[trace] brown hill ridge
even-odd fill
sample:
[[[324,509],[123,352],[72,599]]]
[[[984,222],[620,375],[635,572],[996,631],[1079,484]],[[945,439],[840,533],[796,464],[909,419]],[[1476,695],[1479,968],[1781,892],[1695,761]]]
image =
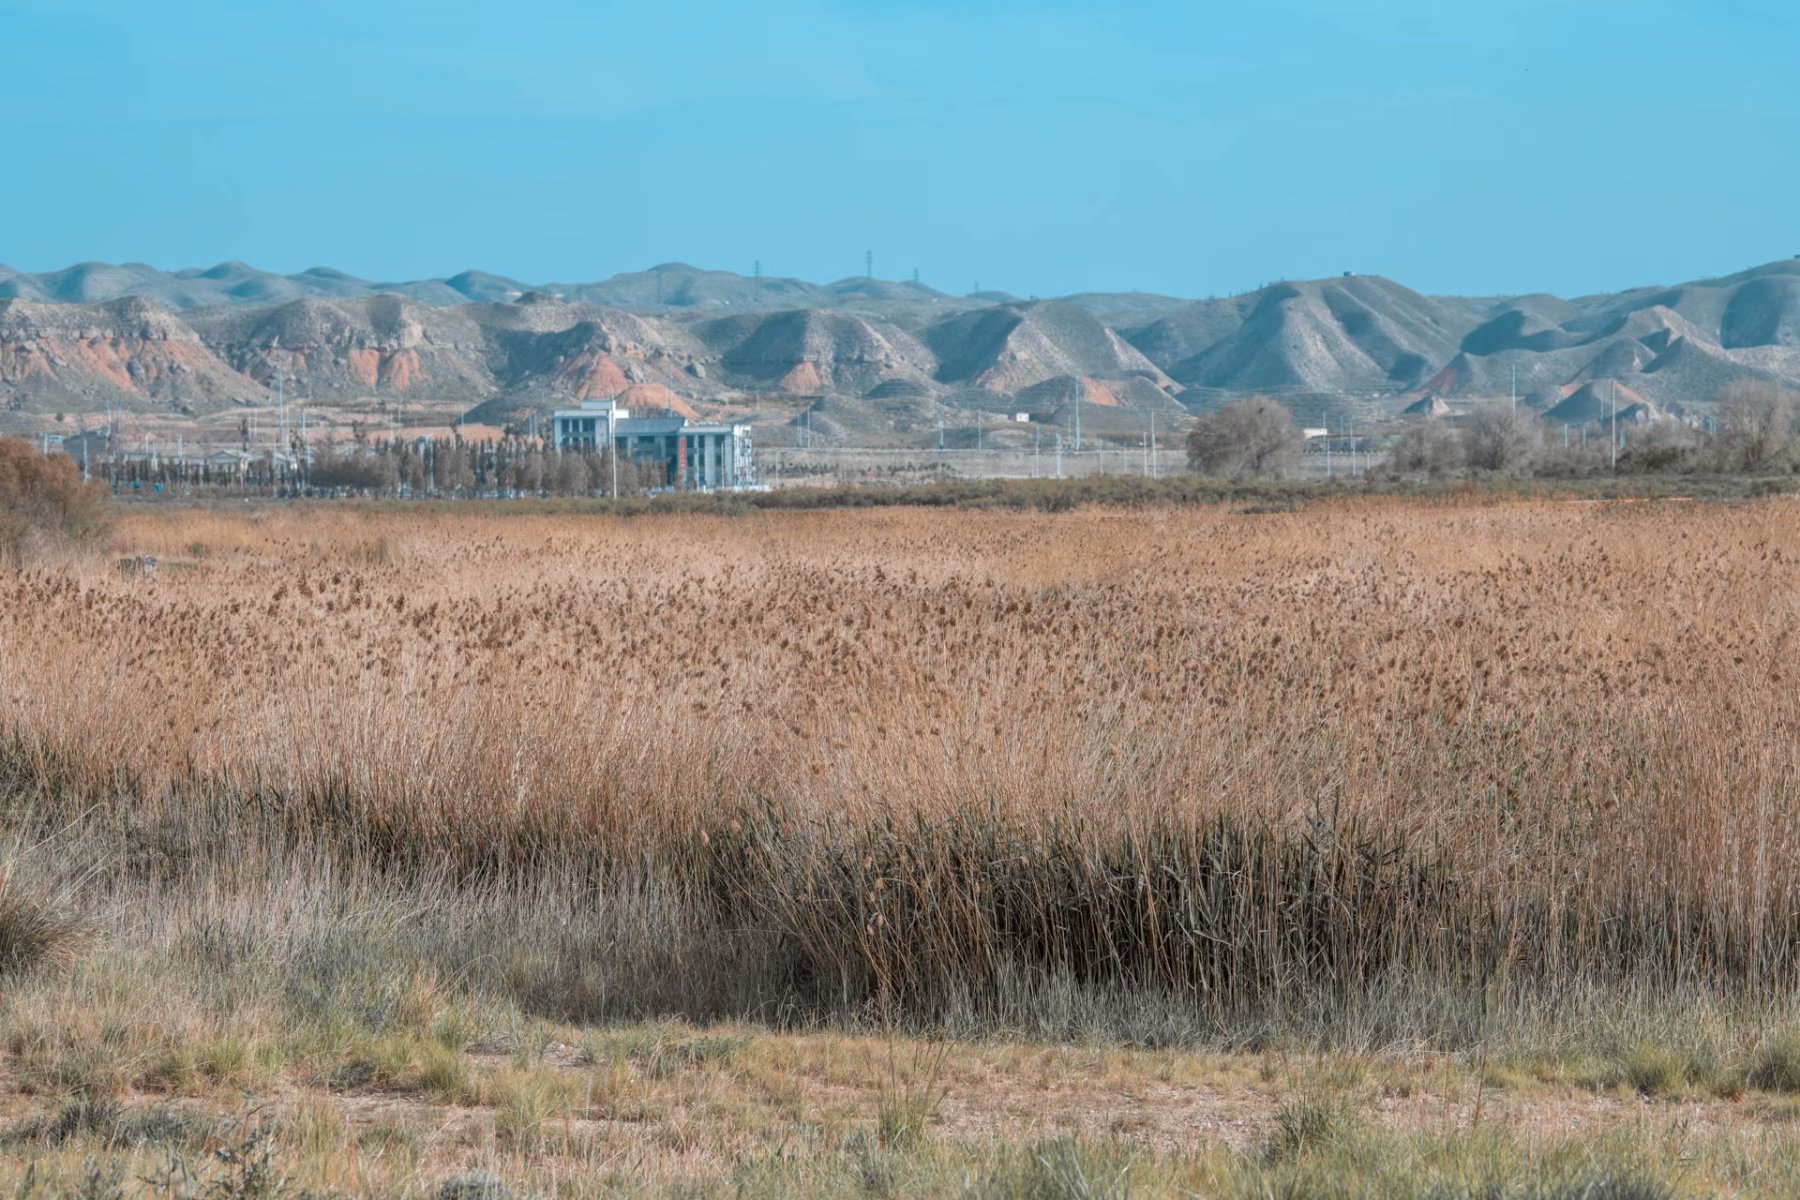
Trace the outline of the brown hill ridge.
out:
[[[1352,403],[1395,415],[1428,394],[1449,405],[1518,390],[1543,411],[1596,383],[1613,381],[1649,410],[1690,411],[1743,378],[1800,382],[1800,261],[1782,261],[1719,279],[1572,299],[1535,295],[1480,300],[1426,296],[1377,275],[1285,282],[1232,298],[1188,302],[1138,292],[1029,302],[1001,295],[949,297],[923,286],[857,278],[827,285],[743,277],[672,264],[602,283],[535,287],[479,273],[380,287],[325,268],[279,277],[230,263],[194,273],[90,264],[37,276],[1,269],[0,408],[25,418],[112,408],[195,416],[269,403],[277,382],[316,403],[353,404],[388,398],[457,409],[499,425],[577,400],[627,397],[641,407],[704,413],[804,398],[822,419],[853,432],[927,430],[967,412],[1023,412],[1055,425],[1071,423],[1074,397],[1127,429],[1256,390],[1315,405]],[[593,303],[611,296],[640,310]]]
[[[73,306],[35,303],[16,299],[0,301],[0,400],[9,411],[52,409],[85,412],[130,399],[184,413],[204,412],[254,400],[263,390],[219,359],[193,328],[142,298],[130,297],[95,305]]]

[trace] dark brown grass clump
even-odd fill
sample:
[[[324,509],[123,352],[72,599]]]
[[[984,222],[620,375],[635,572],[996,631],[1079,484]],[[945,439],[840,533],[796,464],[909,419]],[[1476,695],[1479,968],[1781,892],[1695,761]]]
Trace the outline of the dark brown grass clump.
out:
[[[74,965],[89,937],[89,927],[63,899],[42,888],[26,885],[16,872],[0,866],[0,981],[37,972],[65,970]]]
[[[1020,973],[1096,990],[1183,996],[1209,1017],[1222,1018],[1254,1010],[1286,990],[1348,994],[1391,972],[1428,970],[1460,985],[1491,976],[1504,947],[1478,896],[1457,882],[1441,858],[1418,854],[1398,835],[1353,820],[1337,827],[1320,818],[1296,833],[1223,817],[1130,832],[1098,826],[1091,818],[1050,818],[1035,828],[964,810],[941,822],[787,829],[771,818],[751,821],[741,839],[715,837],[707,876],[728,921],[778,930],[796,971],[795,991],[821,1004],[854,996],[887,1011],[929,1015],[954,1001],[992,1008]]]

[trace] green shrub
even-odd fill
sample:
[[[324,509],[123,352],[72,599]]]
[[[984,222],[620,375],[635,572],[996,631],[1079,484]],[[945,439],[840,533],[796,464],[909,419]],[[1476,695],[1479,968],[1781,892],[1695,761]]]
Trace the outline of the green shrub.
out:
[[[1686,1064],[1682,1056],[1668,1047],[1652,1043],[1641,1043],[1627,1054],[1620,1065],[1624,1081],[1641,1094],[1648,1096],[1664,1095],[1679,1090],[1686,1080]]]
[[[1329,1150],[1345,1143],[1355,1134],[1358,1122],[1352,1110],[1341,1101],[1311,1096],[1303,1096],[1283,1103],[1276,1111],[1271,1132],[1263,1147],[1263,1158],[1268,1164],[1277,1165],[1297,1160],[1307,1154]]]
[[[1704,1084],[1718,1077],[1717,1065],[1708,1051],[1677,1048],[1664,1043],[1645,1041],[1636,1045],[1619,1061],[1615,1081],[1627,1084],[1640,1094],[1647,1096],[1661,1096],[1675,1093],[1687,1086]]]
[[[1800,1093],[1800,1029],[1789,1029],[1777,1035],[1766,1045],[1750,1073],[1749,1081],[1752,1086],[1769,1091],[1785,1093]]]

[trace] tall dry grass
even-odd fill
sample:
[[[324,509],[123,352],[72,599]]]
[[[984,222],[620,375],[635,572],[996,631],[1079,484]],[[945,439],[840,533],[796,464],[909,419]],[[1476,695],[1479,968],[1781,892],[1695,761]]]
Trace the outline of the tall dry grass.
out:
[[[1606,981],[1773,997],[1796,983],[1800,840],[1796,816],[1794,584],[1800,517],[1788,502],[1725,505],[1342,501],[1289,514],[1246,516],[1215,508],[1023,514],[905,511],[615,520],[433,512],[193,511],[122,519],[120,544],[177,563],[151,584],[70,567],[7,576],[0,599],[0,716],[13,809],[41,827],[103,827],[133,877],[168,879],[305,855],[449,888],[524,888],[554,878],[565,906],[589,895],[654,895],[659,920],[721,963],[764,962],[762,1003],[1028,1017],[1065,987],[1170,998],[1224,1025],[1262,1007],[1416,984],[1484,999],[1498,989],[1572,989]],[[654,989],[665,1005],[696,960],[669,958]]]

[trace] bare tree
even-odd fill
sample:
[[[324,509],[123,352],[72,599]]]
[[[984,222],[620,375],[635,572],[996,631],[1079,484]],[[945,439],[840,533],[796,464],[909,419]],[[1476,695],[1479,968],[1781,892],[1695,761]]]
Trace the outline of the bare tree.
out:
[[[459,440],[437,447],[433,453],[439,489],[450,495],[462,495],[472,490],[475,482],[475,472],[471,454],[471,447]]]
[[[1432,418],[1407,428],[1394,442],[1388,464],[1389,470],[1397,476],[1425,475],[1435,479],[1461,468],[1464,462],[1464,444],[1442,419]]]
[[[559,496],[585,496],[591,491],[593,484],[588,463],[584,455],[576,451],[570,450],[557,455],[552,459],[547,473],[549,490]]]
[[[1789,451],[1793,443],[1796,394],[1791,390],[1770,382],[1738,381],[1727,386],[1716,402],[1716,425],[1715,447],[1726,470],[1757,471],[1769,469]]]
[[[1291,414],[1281,403],[1267,397],[1258,396],[1227,404],[1199,418],[1188,438],[1189,468],[1206,474],[1239,476],[1277,474],[1291,466],[1299,451],[1301,439]]]
[[[1682,472],[1693,468],[1699,439],[1694,428],[1680,421],[1665,418],[1634,426],[1631,430],[1628,445],[1621,448],[1617,469],[1623,473]]]
[[[1469,466],[1481,470],[1501,472],[1518,472],[1526,469],[1542,447],[1542,430],[1534,414],[1528,409],[1513,410],[1507,402],[1491,402],[1474,407],[1466,418],[1462,431],[1463,452]]]

